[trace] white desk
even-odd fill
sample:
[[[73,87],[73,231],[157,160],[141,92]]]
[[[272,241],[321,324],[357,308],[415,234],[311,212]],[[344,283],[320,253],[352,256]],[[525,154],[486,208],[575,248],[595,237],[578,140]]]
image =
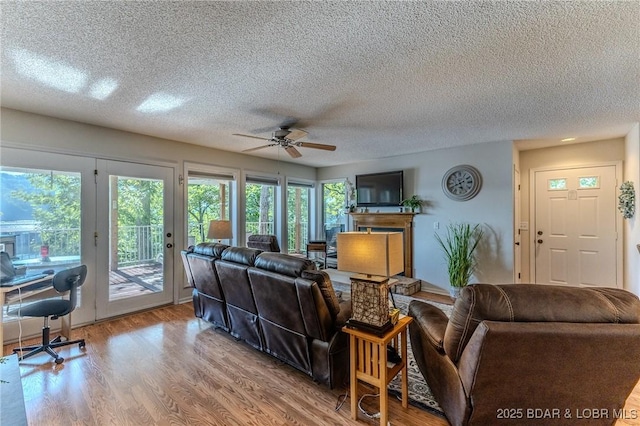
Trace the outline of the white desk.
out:
[[[4,309],[6,293],[32,285],[44,281],[53,279],[53,274],[52,274],[45,277],[13,286],[0,287],[0,309]],[[61,317],[62,335],[68,338],[70,334],[70,321],[71,323],[70,315]],[[22,298],[27,299],[44,292],[52,290],[52,286],[47,286],[35,290],[22,293]],[[3,312],[0,311],[0,348],[2,348],[4,344],[3,335]]]

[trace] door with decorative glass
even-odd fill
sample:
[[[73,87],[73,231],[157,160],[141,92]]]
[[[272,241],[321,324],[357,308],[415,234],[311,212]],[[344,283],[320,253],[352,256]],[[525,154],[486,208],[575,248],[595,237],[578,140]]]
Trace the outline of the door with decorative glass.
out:
[[[616,189],[617,173],[616,164],[590,167],[579,167],[556,170],[535,171],[534,188],[535,225],[532,230],[534,278],[536,283],[561,285],[622,287],[622,246],[620,238],[621,218],[616,209]]]

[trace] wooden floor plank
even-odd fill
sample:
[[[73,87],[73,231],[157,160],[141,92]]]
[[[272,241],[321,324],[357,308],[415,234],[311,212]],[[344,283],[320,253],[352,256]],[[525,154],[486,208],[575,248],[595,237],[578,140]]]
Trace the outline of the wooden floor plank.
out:
[[[190,303],[152,310],[72,330],[73,338],[87,338],[86,352],[74,345],[60,350],[66,361],[59,366],[52,363],[47,355],[40,355],[21,362],[21,372],[29,425],[140,425],[145,424],[170,425],[331,425],[378,424],[377,419],[369,419],[360,413],[358,422],[351,420],[349,398],[337,412],[335,404],[347,388],[330,390],[313,382],[310,377],[251,347],[235,340],[227,333],[215,330],[207,323],[195,318]],[[449,424],[444,419],[411,406],[404,410],[399,401],[390,398],[390,424],[412,426],[441,426]],[[640,382],[627,402],[626,411],[640,410]],[[364,402],[366,410],[373,412],[377,410],[377,398]],[[619,420],[617,425],[638,425],[636,420]],[[9,355],[12,346],[4,346],[4,353]]]

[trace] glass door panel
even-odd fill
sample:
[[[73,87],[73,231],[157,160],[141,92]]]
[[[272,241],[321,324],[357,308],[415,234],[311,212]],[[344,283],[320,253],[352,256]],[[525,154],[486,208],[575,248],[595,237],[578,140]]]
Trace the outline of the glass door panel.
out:
[[[40,273],[50,270],[55,272],[84,263],[90,268],[87,278],[78,295],[78,304],[71,317],[73,326],[95,320],[94,296],[95,284],[93,263],[95,259],[93,233],[95,220],[94,159],[51,153],[43,153],[18,149],[1,148],[0,156],[0,250],[8,253],[18,275]],[[21,336],[40,335],[42,326],[41,318],[24,318],[20,321],[6,315],[8,309],[27,305],[42,298],[59,297],[53,289],[34,287],[6,292],[6,305],[0,306],[2,318],[3,336],[5,342],[14,340]],[[60,320],[54,320],[49,324],[55,332],[60,326]]]
[[[111,175],[110,180],[110,198],[112,202],[110,213],[109,297],[110,301],[153,293],[162,292],[164,287],[163,272],[163,222],[164,212],[163,193],[164,185],[162,179],[142,179]]]
[[[173,270],[170,261],[164,261],[173,257],[173,238],[171,229],[172,183],[172,170],[163,167],[99,160],[98,177],[104,171],[98,185],[98,203],[104,203],[105,209],[97,209],[105,220],[98,220],[98,224],[107,224],[98,235],[99,265],[98,290],[98,319],[172,302],[172,288],[170,284]]]

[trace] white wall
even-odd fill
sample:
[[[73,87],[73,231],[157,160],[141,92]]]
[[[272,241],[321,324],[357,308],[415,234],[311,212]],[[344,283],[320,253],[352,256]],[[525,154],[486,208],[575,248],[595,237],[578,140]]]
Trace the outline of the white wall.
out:
[[[2,146],[47,150],[74,155],[81,155],[128,161],[173,163],[181,166],[185,161],[272,173],[279,172],[283,175],[305,179],[316,180],[316,168],[285,162],[281,162],[164,139],[102,127],[96,126],[3,108],[0,108],[0,132]]]
[[[532,169],[547,167],[566,167],[580,165],[593,164],[612,161],[622,161],[625,157],[624,138],[566,145],[523,151],[520,154],[521,200],[521,222],[528,222],[531,231],[532,218],[530,216],[530,181]],[[522,231],[521,236],[522,258],[522,282],[532,282],[530,260],[530,231]]]
[[[316,169],[311,167],[276,161],[158,138],[34,114],[3,108],[0,111],[0,148],[7,147],[28,149],[82,156],[162,165],[174,168],[176,181],[179,174],[184,174],[184,163],[188,162],[274,174],[278,172],[283,176],[316,181]],[[186,193],[184,186],[176,183],[174,193],[174,228],[176,248],[186,244],[184,210]],[[185,281],[179,250],[174,250],[174,278],[178,281]],[[188,288],[180,293],[179,299],[188,296],[190,292]],[[0,149],[0,163],[2,158]]]
[[[625,224],[625,230],[624,234],[625,242],[625,262],[624,280],[626,289],[640,296],[640,250],[636,247],[640,242],[640,124],[636,123],[625,139],[626,157],[624,171],[624,181],[633,181],[636,192],[636,212],[633,218],[624,220]]]
[[[356,174],[404,169],[405,187],[405,198],[415,194],[426,201],[421,214],[414,216],[414,276],[443,289],[448,289],[448,279],[445,264],[440,250],[434,237],[434,222],[440,223],[439,233],[445,232],[448,222],[480,223],[484,226],[486,238],[479,250],[480,269],[476,277],[477,282],[504,283],[513,283],[513,200],[512,196],[513,150],[512,141],[501,141],[425,152],[371,161],[318,169],[318,180],[327,180],[347,177],[354,183]],[[458,202],[451,200],[444,195],[441,185],[442,177],[449,168],[461,164],[468,164],[477,168],[482,175],[483,185],[479,194],[473,199],[466,202]],[[395,207],[379,211],[399,211]]]

